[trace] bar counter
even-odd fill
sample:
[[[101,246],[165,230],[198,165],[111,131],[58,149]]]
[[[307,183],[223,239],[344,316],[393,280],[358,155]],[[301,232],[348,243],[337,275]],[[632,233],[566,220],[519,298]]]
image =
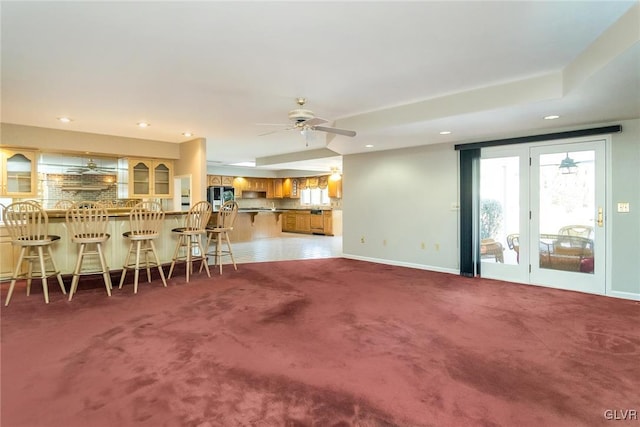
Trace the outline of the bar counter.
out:
[[[257,239],[280,236],[282,232],[281,213],[285,210],[257,210],[240,210],[236,219],[233,231],[229,233],[231,242],[245,242]],[[109,268],[113,270],[121,270],[129,248],[129,240],[123,237],[123,233],[129,230],[129,208],[112,208],[107,210],[109,217],[108,232],[111,237],[103,247]],[[60,240],[52,245],[53,256],[62,274],[72,274],[78,254],[78,245],[69,240],[66,222],[66,210],[46,210],[49,220],[49,234],[61,236]],[[167,211],[162,229],[158,238],[154,241],[161,263],[166,264],[170,263],[177,244],[177,235],[170,230],[184,226],[185,211]],[[12,245],[6,228],[0,222],[0,280],[10,278],[18,256],[18,248]],[[98,261],[96,256],[95,262],[90,256],[85,263],[89,269],[98,268]],[[215,211],[210,221],[211,226],[215,224],[217,216]],[[214,263],[212,258],[209,263]]]

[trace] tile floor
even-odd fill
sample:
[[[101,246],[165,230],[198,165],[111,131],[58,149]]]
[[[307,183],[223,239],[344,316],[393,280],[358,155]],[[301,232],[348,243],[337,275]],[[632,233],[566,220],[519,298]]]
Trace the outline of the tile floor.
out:
[[[255,262],[261,262],[285,260],[306,259],[340,257],[342,254],[342,236],[331,236],[309,235],[290,233],[282,233],[282,237],[274,238],[263,238],[248,242],[231,243],[235,259],[237,264]],[[229,257],[224,256],[223,259],[223,264],[231,263]]]

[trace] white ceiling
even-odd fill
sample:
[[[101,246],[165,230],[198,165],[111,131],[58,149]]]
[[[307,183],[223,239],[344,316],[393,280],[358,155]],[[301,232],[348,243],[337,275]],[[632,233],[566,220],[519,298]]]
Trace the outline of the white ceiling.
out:
[[[189,140],[180,133],[188,130],[207,140],[207,158],[214,166],[258,159],[261,168],[323,170],[340,163],[340,155],[451,141],[462,142],[640,117],[640,7],[638,1],[367,2],[355,1],[331,2],[186,2],[60,2],[2,1],[2,122],[174,142]],[[307,108],[336,127],[358,131],[354,138],[316,133],[306,146],[304,137],[293,130],[258,136],[278,128],[257,123],[288,124],[287,111],[296,108],[296,97],[307,97]],[[61,124],[56,117],[72,116],[72,123]],[[559,120],[545,121],[543,115],[560,114]],[[152,123],[148,129],[137,128],[139,120]]]

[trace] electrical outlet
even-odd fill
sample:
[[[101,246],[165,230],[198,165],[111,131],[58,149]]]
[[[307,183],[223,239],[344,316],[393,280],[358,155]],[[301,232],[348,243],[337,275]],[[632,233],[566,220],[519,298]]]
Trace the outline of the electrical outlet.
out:
[[[363,235],[360,240],[361,243],[365,243],[365,238]]]
[[[435,251],[439,251],[440,249],[440,245],[439,243],[435,243],[434,247]]]
[[[423,242],[421,242],[421,248],[423,251],[426,247],[425,243]]]
[[[383,241],[383,246],[386,246],[387,245],[387,241],[385,238]]]

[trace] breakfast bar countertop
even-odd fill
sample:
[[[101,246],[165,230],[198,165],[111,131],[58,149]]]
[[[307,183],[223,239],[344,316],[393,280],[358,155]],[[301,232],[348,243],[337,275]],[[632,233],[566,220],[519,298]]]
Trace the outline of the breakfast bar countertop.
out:
[[[108,217],[113,218],[128,218],[130,214],[131,208],[108,208],[107,211]],[[66,218],[66,209],[46,209],[47,216],[52,219]],[[186,211],[165,211],[165,215],[168,216],[182,215],[186,213]]]

